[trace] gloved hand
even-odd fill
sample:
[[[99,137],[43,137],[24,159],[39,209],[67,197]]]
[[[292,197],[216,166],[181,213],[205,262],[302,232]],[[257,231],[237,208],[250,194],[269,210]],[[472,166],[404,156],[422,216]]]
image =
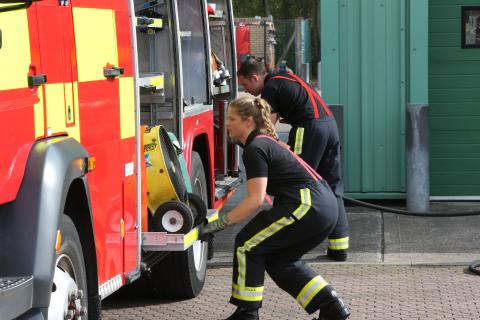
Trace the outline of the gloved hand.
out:
[[[228,226],[230,225],[229,219],[228,218],[228,214],[222,214],[224,215],[220,215],[218,219],[212,222],[208,223],[208,222],[203,224],[198,227],[199,232],[198,237],[199,240],[204,241],[208,241],[212,235],[213,234],[224,229]]]

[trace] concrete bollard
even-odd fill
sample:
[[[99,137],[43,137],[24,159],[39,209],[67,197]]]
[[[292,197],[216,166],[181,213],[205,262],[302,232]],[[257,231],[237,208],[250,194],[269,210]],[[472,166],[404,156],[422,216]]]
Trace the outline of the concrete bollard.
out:
[[[429,207],[430,188],[429,181],[429,137],[428,114],[429,104],[408,104],[406,114],[406,176],[407,210],[419,212],[429,212]]]

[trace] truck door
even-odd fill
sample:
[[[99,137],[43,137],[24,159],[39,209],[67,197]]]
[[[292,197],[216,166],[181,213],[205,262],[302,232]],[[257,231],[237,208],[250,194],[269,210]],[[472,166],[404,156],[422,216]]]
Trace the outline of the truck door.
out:
[[[126,179],[134,176],[135,143],[134,139],[133,80],[132,76],[124,77],[126,69],[122,69],[126,60],[132,60],[124,53],[129,53],[128,40],[122,48],[125,38],[129,39],[129,24],[128,19],[119,19],[128,15],[128,1],[110,0],[102,1],[80,0],[71,0],[72,9],[77,71],[80,123],[80,141],[96,159],[96,169],[89,174],[90,194],[96,240],[99,281],[101,294],[103,286],[108,280],[116,285],[121,284],[124,272],[124,235],[130,228],[134,228],[135,222],[125,219],[124,214],[125,205],[124,201],[126,189]],[[128,30],[125,34],[117,30],[124,30]],[[123,117],[128,112],[131,117]]]
[[[78,84],[75,71],[73,26],[72,21],[72,8],[68,1],[45,0],[37,3],[37,16],[40,58],[40,62],[43,72],[47,78],[47,83],[44,87],[44,106],[45,114],[44,121],[47,135],[57,133],[67,133],[78,141],[80,141],[78,105]]]

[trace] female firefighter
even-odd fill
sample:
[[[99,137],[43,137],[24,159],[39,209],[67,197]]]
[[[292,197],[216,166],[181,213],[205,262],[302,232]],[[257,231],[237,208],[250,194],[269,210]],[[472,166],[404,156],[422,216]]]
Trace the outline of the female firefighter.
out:
[[[338,208],[338,219],[337,224],[328,237],[328,243],[327,256],[337,261],[347,261],[347,250],[349,246],[348,222],[343,200],[343,181],[341,171],[341,148],[336,121],[331,111],[314,89],[301,78],[290,72],[275,74],[268,74],[263,62],[252,58],[245,61],[237,72],[239,83],[252,95],[259,95],[269,103],[273,113],[271,118],[274,124],[281,117],[292,126],[289,134],[288,143],[290,148],[325,179],[336,196]]]
[[[259,319],[258,310],[261,306],[263,297],[264,275],[265,269],[278,286],[293,296],[309,315],[320,309],[320,319],[329,320],[346,319],[350,314],[349,310],[330,285],[301,260],[302,256],[325,240],[336,224],[338,216],[337,200],[326,182],[315,171],[285,146],[278,142],[278,138],[269,119],[270,107],[267,102],[259,98],[244,97],[231,102],[228,111],[227,126],[230,137],[239,140],[244,149],[243,156],[247,179],[247,197],[234,209],[228,213],[220,215],[219,219],[200,228],[199,234],[200,239],[207,239],[208,235],[245,219],[257,211],[262,203],[266,193],[274,196],[273,209],[259,212],[237,235],[235,241],[231,303],[237,306],[236,311],[226,320],[250,320]]]

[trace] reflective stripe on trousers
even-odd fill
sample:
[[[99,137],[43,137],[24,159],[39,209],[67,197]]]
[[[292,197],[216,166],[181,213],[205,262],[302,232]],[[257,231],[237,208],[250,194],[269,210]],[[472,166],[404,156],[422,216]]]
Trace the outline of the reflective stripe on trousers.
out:
[[[233,297],[240,300],[247,301],[261,301],[263,298],[263,293],[264,287],[241,287],[233,283],[232,288],[232,297]]]
[[[296,135],[294,149],[294,153],[298,155],[302,154],[302,149],[304,133],[304,128],[300,127],[299,126],[296,130]]]
[[[312,300],[324,287],[328,285],[328,283],[319,275],[309,281],[303,288],[296,298],[297,302],[305,309]]]
[[[246,241],[243,246],[238,248],[237,251],[238,271],[237,288],[246,288],[245,284],[246,282],[246,253],[259,244],[281,230],[285,227],[295,222],[295,220],[300,220],[309,210],[311,206],[311,196],[309,188],[300,189],[301,201],[300,206],[292,213],[292,217],[283,217],[257,233],[253,237]],[[237,299],[244,300],[243,298],[236,297]]]
[[[342,237],[344,238],[332,239],[328,239],[328,248],[332,250],[344,250],[349,248],[349,237]]]

